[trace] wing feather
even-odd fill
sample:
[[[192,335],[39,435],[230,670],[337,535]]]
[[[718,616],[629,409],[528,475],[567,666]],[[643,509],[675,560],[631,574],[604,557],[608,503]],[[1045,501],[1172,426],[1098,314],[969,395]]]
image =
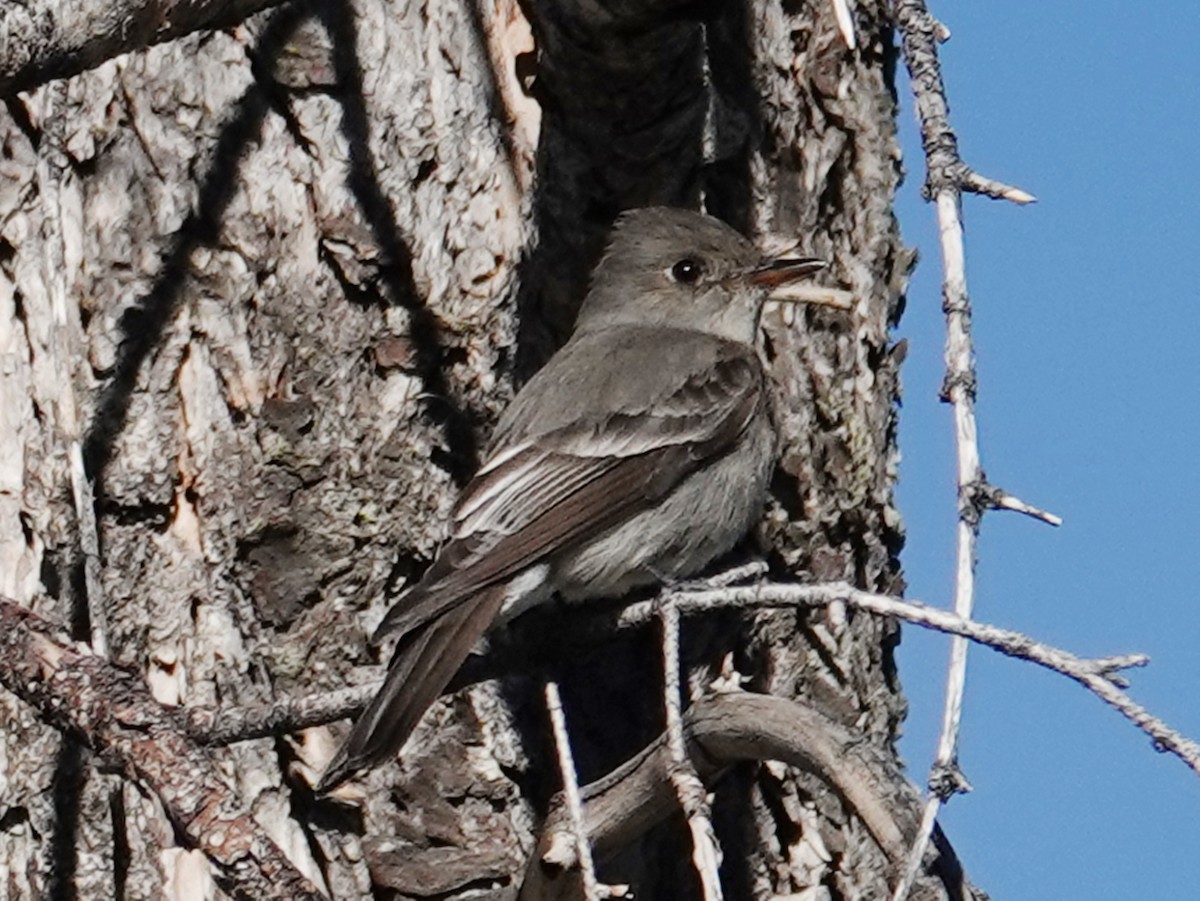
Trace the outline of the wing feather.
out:
[[[521,430],[509,428],[510,442],[496,448],[455,507],[455,532],[421,583],[393,607],[375,634],[376,641],[393,632],[407,632],[479,592],[556,552],[631,516],[657,502],[708,461],[728,452],[764,403],[762,370],[751,350],[721,341],[721,352],[668,390],[647,398],[641,408],[603,411],[539,435],[512,440]]]

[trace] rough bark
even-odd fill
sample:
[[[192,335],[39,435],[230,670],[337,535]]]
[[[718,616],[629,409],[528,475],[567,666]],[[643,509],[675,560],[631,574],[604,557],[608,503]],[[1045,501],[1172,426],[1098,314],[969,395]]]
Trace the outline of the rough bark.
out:
[[[138,672],[117,668],[89,648],[68,646],[59,640],[54,627],[19,604],[0,597],[0,683],[39,712],[51,724],[87,746],[103,764],[151,794],[189,846],[203,853],[214,868],[213,878],[234,898],[252,901],[319,901],[324,896],[296,869],[242,806],[241,799],[217,773],[206,753],[187,736],[179,711],[154,701]]]
[[[235,25],[254,13],[279,4],[283,0],[30,0],[6,4],[0,11],[0,98],[34,88],[49,80],[73,75],[102,63],[119,54],[142,49],[147,46],[185,36],[201,28],[215,28]]]
[[[433,557],[457,489],[516,381],[530,373],[567,334],[606,227],[618,209],[651,202],[706,206],[747,231],[797,234],[859,298],[853,317],[823,312],[767,324],[785,451],[760,539],[776,570],[898,591],[899,517],[892,504],[897,353],[889,341],[909,264],[890,210],[899,172],[892,76],[895,54],[882,0],[857,3],[860,50],[844,48],[827,4],[527,4],[529,20],[513,0],[334,0],[285,6],[224,30],[187,35],[9,100],[0,120],[0,587],[85,638],[102,629],[110,657],[141,672],[164,704],[248,704],[368,680],[376,671],[364,639],[392,599]],[[515,890],[557,785],[537,680],[549,673],[560,680],[583,779],[604,775],[662,732],[658,655],[651,633],[604,643],[584,660],[550,660],[529,677],[486,683],[438,703],[398,764],[368,775],[356,807],[315,801],[305,786],[330,753],[339,725],[213,751],[260,824],[306,876],[338,899]],[[2,694],[0,864],[11,897],[38,897],[68,883],[81,897],[178,898],[206,866],[138,790],[95,773],[84,751],[38,722],[26,706]],[[754,689],[802,699],[889,761],[903,708],[892,662],[893,625],[839,612],[718,618],[684,628],[689,664],[711,674],[728,653]],[[880,897],[892,873],[885,853],[828,786],[794,768],[741,765],[719,783],[717,814],[729,898],[817,891],[816,897]],[[673,819],[601,866],[604,879],[633,882],[643,898],[682,898],[692,891],[685,832]],[[94,482],[99,584],[86,579],[90,559],[71,469],[81,459]],[[891,779],[898,810],[912,801],[906,782]],[[527,632],[553,635],[552,612]]]

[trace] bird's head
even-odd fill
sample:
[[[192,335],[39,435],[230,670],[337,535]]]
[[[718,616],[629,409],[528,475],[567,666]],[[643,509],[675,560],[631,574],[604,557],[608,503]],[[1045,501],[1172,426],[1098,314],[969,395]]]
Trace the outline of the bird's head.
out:
[[[766,258],[750,241],[716,218],[683,209],[653,207],[627,211],[616,220],[605,254],[594,272],[591,288],[581,308],[576,326],[576,333],[619,325],[657,325],[698,330],[750,344],[754,342],[763,305],[767,300],[820,300],[796,295],[795,285],[826,266],[822,261],[808,257]]]

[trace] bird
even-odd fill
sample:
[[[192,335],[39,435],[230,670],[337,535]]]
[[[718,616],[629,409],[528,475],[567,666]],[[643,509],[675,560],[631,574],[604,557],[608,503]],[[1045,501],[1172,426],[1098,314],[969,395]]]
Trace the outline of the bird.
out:
[[[717,218],[680,208],[650,207],[625,211],[615,222],[568,341],[521,389],[501,416],[481,467],[462,492],[452,513],[452,533],[423,577],[386,614],[371,641],[399,636],[382,687],[365,708],[319,782],[317,793],[326,793],[354,774],[394,756],[487,630],[558,594],[568,603],[621,596],[635,588],[688,578],[732,549],[760,518],[777,453],[767,381],[756,344],[763,305],[769,300],[820,300],[798,283],[826,265],[812,256],[765,258],[752,242]]]

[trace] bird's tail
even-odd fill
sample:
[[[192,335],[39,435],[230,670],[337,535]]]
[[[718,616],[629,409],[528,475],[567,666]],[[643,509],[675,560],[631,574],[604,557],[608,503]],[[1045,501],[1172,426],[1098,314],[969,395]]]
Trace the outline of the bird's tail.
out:
[[[317,788],[318,794],[329,791],[361,769],[379,764],[397,752],[416,726],[426,710],[440,694],[500,611],[505,594],[504,585],[491,586],[413,628],[402,637],[394,653],[383,685],[353,726],[350,734],[325,772]]]

